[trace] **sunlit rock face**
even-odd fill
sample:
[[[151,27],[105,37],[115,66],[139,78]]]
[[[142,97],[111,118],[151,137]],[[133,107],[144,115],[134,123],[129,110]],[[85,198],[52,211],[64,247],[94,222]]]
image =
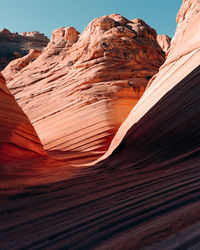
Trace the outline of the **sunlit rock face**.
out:
[[[88,152],[97,156],[105,152],[117,130],[142,95],[150,78],[157,73],[158,69],[164,63],[164,53],[156,41],[157,35],[154,29],[148,26],[144,21],[137,19],[131,21],[117,14],[94,19],[81,34],[72,27],[56,29],[53,33],[50,42],[41,55],[33,62],[23,69],[9,80],[9,68],[5,75],[8,80],[8,85],[18,102],[30,119],[36,130],[46,150],[50,151],[75,152]]]
[[[127,132],[139,122],[160,100],[177,86],[182,85],[181,81],[189,75],[192,71],[197,70],[191,74],[191,81],[187,79],[187,85],[190,90],[188,90],[188,98],[191,94],[195,104],[195,99],[198,98],[199,93],[198,88],[194,91],[197,86],[192,86],[198,82],[199,69],[195,69],[200,65],[200,5],[198,0],[184,0],[177,17],[177,27],[175,35],[172,40],[170,48],[167,53],[167,57],[165,62],[161,67],[158,74],[151,79],[144,94],[137,104],[133,109],[128,117],[119,129],[110,146],[110,147],[106,153],[99,161],[108,157],[126,137]],[[190,109],[190,114],[195,113],[196,106],[189,103],[187,105],[187,98],[181,98],[180,94],[175,92],[173,96],[168,98],[165,104],[170,106],[170,103],[174,98],[178,104],[182,103],[182,107],[185,107],[185,110],[179,110],[177,106],[173,106],[176,110],[173,116],[170,112],[165,114],[164,116],[168,117],[169,126],[165,133],[170,134],[171,125],[176,119],[178,126],[183,126],[186,122],[189,127],[190,123],[187,119],[187,113]],[[152,114],[152,120],[155,115],[162,117],[162,110],[155,109],[155,114]],[[185,112],[185,122],[179,118],[179,113],[182,117],[182,112]],[[190,135],[183,132],[182,137],[189,137]],[[181,140],[181,135],[177,134],[177,140]],[[173,147],[168,146],[168,151],[173,150]],[[183,143],[182,150],[186,147]],[[196,119],[194,116],[191,120],[192,123],[192,119]],[[127,155],[129,153],[127,149]],[[185,91],[183,87],[183,92]],[[159,125],[157,125],[159,130]],[[196,135],[198,138],[198,133]]]
[[[170,48],[171,42],[171,38],[169,36],[165,35],[158,35],[157,37],[157,41],[160,46],[163,50],[163,51],[168,52],[166,51]]]
[[[6,67],[9,62],[16,59],[24,56],[28,54],[31,49],[33,49],[41,51],[46,47],[49,41],[49,40],[45,35],[40,33],[36,31],[32,32],[25,32],[20,35],[17,33],[12,33],[8,30],[7,29],[3,29],[0,33],[0,70],[2,70]]]
[[[16,102],[13,96],[8,89],[4,78],[0,72],[0,163],[25,159],[34,158],[38,156],[45,156],[46,154],[35,131],[28,118],[24,113]]]

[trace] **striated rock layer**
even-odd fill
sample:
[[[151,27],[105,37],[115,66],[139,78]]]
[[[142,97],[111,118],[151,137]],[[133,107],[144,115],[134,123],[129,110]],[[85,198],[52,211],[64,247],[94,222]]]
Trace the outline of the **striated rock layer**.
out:
[[[24,56],[29,53],[30,49],[34,49],[42,51],[44,47],[46,47],[49,40],[44,34],[40,34],[39,32],[27,32],[23,33],[20,35],[17,33],[12,33],[8,30],[7,29],[3,29],[0,33],[0,70],[2,70],[6,67],[9,62],[17,58]]]
[[[177,32],[168,55],[167,61],[158,74],[150,83],[142,98],[135,107],[120,129],[113,141],[112,146],[105,157],[104,161],[95,166],[85,169],[76,168],[76,178],[43,186],[27,189],[25,193],[10,197],[0,205],[0,228],[1,232],[0,236],[1,248],[6,249],[18,248],[27,249],[124,249],[199,249],[200,209],[200,180],[199,176],[200,166],[200,157],[199,150],[200,132],[199,128],[200,120],[200,100],[199,96],[200,88],[199,35],[199,1],[184,1],[179,15]]]
[[[102,159],[105,158],[113,152],[113,151],[121,142],[130,128],[135,124],[148,112],[149,112],[160,99],[177,85],[181,83],[179,82],[184,78],[193,70],[200,65],[200,39],[199,35],[200,29],[200,8],[199,1],[195,0],[184,0],[177,17],[177,27],[175,35],[172,41],[171,46],[168,52],[166,61],[159,70],[159,73],[151,79],[145,92],[141,99],[133,109],[128,117],[122,125],[119,130],[112,142],[109,149],[103,157]]]
[[[121,124],[135,105],[143,93],[150,78],[157,72],[159,67],[164,61],[164,53],[161,49],[156,40],[157,36],[155,30],[149,27],[144,21],[137,19],[131,21],[117,14],[101,17],[96,19],[91,22],[81,35],[72,27],[58,29],[53,32],[51,40],[47,47],[39,58],[18,73],[9,80],[9,67],[5,71],[5,75],[8,80],[8,85],[18,102],[30,119],[36,130],[46,150],[52,151],[73,152],[89,152],[97,155],[103,153],[108,147],[114,135]]]
[[[22,159],[26,159],[36,157],[40,155],[46,155],[46,154],[35,131],[28,118],[23,112],[16,102],[13,96],[8,89],[4,77],[0,73],[0,163],[5,162]]]

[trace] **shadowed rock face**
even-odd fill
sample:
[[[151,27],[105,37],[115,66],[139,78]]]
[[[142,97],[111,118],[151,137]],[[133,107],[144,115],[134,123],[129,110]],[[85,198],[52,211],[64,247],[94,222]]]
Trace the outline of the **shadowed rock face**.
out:
[[[0,33],[0,70],[2,70],[6,67],[9,62],[17,58],[22,57],[29,53],[30,49],[34,49],[42,51],[49,41],[49,39],[45,36],[44,35],[39,33],[40,32],[27,32],[23,33],[20,35],[17,33],[12,33],[8,30],[7,29],[3,29]]]
[[[22,159],[26,159],[36,157],[40,155],[46,155],[46,154],[35,131],[28,118],[23,112],[16,102],[14,98],[6,86],[6,82],[1,73],[0,76],[0,163],[19,160]]]
[[[97,18],[91,22],[81,35],[72,27],[64,28],[60,28],[54,31],[50,42],[40,57],[9,80],[9,68],[5,75],[8,80],[8,85],[20,105],[29,117],[37,132],[46,150],[52,151],[73,152],[89,152],[96,155],[96,157],[107,149],[115,133],[130,111],[137,102],[143,93],[149,80],[157,71],[164,61],[164,53],[158,45],[156,39],[157,36],[155,30],[149,27],[144,21],[137,19],[130,21],[117,14]]]

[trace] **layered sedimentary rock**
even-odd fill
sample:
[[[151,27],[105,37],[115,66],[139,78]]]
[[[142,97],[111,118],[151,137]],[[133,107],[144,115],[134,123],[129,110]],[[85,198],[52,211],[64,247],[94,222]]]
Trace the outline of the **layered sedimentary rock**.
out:
[[[200,208],[200,180],[199,176],[200,166],[199,144],[200,138],[199,126],[200,122],[200,100],[199,96],[200,88],[199,35],[199,2],[195,1],[184,1],[180,12],[177,31],[165,65],[161,69],[159,73],[151,82],[143,97],[135,107],[114,139],[112,154],[102,162],[85,170],[81,169],[75,171],[78,177],[59,182],[26,190],[23,194],[9,197],[0,207],[1,222],[0,227],[1,232],[0,239],[2,249],[22,248],[27,249],[32,248],[39,249],[142,249],[199,249]],[[183,38],[184,44],[180,43]]]
[[[16,102],[13,95],[11,94],[6,85],[4,77],[0,73],[0,163],[16,160],[25,159],[36,157],[40,155],[46,155],[46,154],[35,131],[28,118],[24,113]]]
[[[37,31],[32,31],[30,32],[23,32],[19,35],[23,36],[32,37],[37,39],[38,40],[43,41],[47,43],[49,42],[49,41],[48,37],[44,35],[44,34]]]
[[[9,81],[20,71],[31,63],[35,60],[41,55],[41,51],[35,49],[31,49],[29,53],[25,56],[14,60],[9,63],[8,65],[2,72],[5,78]]]
[[[137,102],[143,93],[150,78],[157,72],[159,67],[164,61],[164,53],[161,49],[156,40],[157,36],[155,30],[149,27],[144,21],[137,19],[131,21],[117,14],[101,17],[93,20],[81,35],[72,27],[58,29],[53,32],[51,40],[47,47],[39,58],[15,75],[13,79],[8,81],[8,85],[18,102],[30,119],[40,137],[45,149],[53,151],[59,150],[64,151],[92,152],[98,155],[105,151],[108,147],[110,142],[117,130],[132,108]],[[9,70],[6,69],[8,78],[9,79]]]
[[[39,33],[40,32],[27,32],[23,33],[20,35],[17,33],[12,33],[8,30],[7,29],[3,29],[0,33],[0,70],[2,70],[6,67],[9,62],[17,58],[22,57],[29,53],[30,49],[34,49],[42,51],[44,47],[46,47],[49,41],[49,39],[45,36],[44,35]]]
[[[168,52],[166,61],[161,67],[158,74],[153,77],[150,81],[144,94],[120,128],[118,132],[113,140],[109,149],[106,153],[100,160],[107,158],[125,138],[129,130],[133,127],[152,109],[153,109],[157,102],[171,91],[176,88],[180,87],[182,78],[183,79],[197,67],[200,65],[200,39],[199,35],[200,29],[200,8],[199,1],[195,0],[184,0],[177,17],[177,27],[175,35],[172,41],[171,46]],[[164,105],[170,105],[171,99],[177,99],[177,104],[181,99],[183,103],[192,114],[194,107],[186,102],[187,99],[183,100],[180,96],[176,96],[176,91],[173,96],[168,99]],[[181,123],[179,117],[179,113],[181,114],[176,105],[175,107],[177,112],[174,116],[180,126]],[[169,122],[173,123],[173,117],[170,113],[164,113],[164,117],[169,117]],[[191,83],[191,92],[197,87]],[[160,112],[160,122],[163,117]],[[196,98],[195,93],[192,93],[194,99]],[[173,150],[168,145],[168,150]],[[173,126],[169,126],[169,130],[173,128]],[[187,85],[190,84],[188,79]],[[196,95],[198,95],[198,91],[196,91]],[[155,111],[155,115],[159,110]],[[168,133],[167,129],[164,133]],[[179,135],[179,136],[181,140],[181,135]],[[190,95],[188,91],[188,96]]]
[[[163,50],[164,51],[166,52],[170,47],[171,43],[171,38],[169,36],[165,35],[158,35],[157,37],[157,41],[160,46]]]

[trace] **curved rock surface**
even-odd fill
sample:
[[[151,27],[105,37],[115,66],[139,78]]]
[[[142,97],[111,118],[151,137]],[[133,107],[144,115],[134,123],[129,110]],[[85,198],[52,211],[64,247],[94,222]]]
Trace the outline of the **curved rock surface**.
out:
[[[42,186],[37,183],[37,187],[26,189],[23,193],[11,196],[0,204],[1,231],[0,240],[2,249],[22,248],[27,249],[31,248],[40,249],[133,249],[167,249],[199,249],[200,211],[200,180],[199,176],[200,166],[199,146],[200,136],[199,126],[200,122],[200,100],[199,96],[200,88],[199,35],[199,8],[199,1],[184,1],[181,9],[177,31],[168,55],[167,61],[158,74],[151,82],[144,95],[135,107],[114,139],[112,154],[97,165],[90,168],[73,170],[77,177],[72,179],[66,177],[65,181],[55,183],[56,174],[52,176],[54,183]],[[41,176],[41,172],[35,178]],[[57,172],[61,170],[56,167]],[[181,43],[182,38],[185,43]]]
[[[13,96],[8,89],[4,78],[0,72],[0,163],[16,160],[32,158],[36,157],[40,155],[46,155],[46,154],[35,131],[28,118],[24,113],[16,102]]]
[[[17,33],[12,33],[8,30],[7,29],[3,29],[0,33],[0,70],[2,70],[6,67],[9,62],[17,58],[22,57],[28,54],[31,49],[34,49],[42,51],[47,45],[49,41],[49,39],[42,34],[38,32],[29,32],[21,33],[24,35],[20,35]]]
[[[18,73],[9,82],[9,70],[6,69],[6,77],[8,77],[8,85],[20,105],[30,119],[36,130],[46,150],[52,151],[73,152],[89,152],[97,156],[105,151],[108,147],[115,133],[132,108],[137,102],[143,93],[150,78],[157,72],[159,67],[164,61],[164,53],[158,45],[156,39],[157,36],[155,30],[149,27],[144,21],[137,19],[131,21],[117,14],[97,18],[91,22],[81,35],[72,27],[58,29],[53,32],[51,40],[47,47],[39,58]]]
[[[163,51],[168,52],[166,51],[170,48],[171,42],[171,38],[169,36],[165,35],[158,35],[157,37],[157,41],[160,46],[163,50]]]
[[[200,29],[200,8],[199,1],[195,0],[184,0],[179,12],[177,16],[177,27],[175,35],[172,40],[171,46],[168,52],[166,60],[159,70],[159,73],[152,78],[149,83],[144,94],[137,104],[133,109],[127,118],[118,131],[109,148],[105,155],[99,160],[107,158],[113,151],[121,142],[130,128],[140,120],[160,99],[177,85],[179,84],[181,80],[187,76],[190,72],[200,65],[200,39],[199,35]]]

